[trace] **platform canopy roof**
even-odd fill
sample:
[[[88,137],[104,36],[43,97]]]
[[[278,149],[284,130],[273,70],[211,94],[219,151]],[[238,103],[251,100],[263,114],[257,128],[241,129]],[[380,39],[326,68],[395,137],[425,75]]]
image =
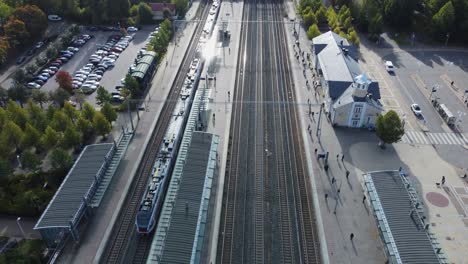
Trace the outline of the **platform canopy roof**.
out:
[[[89,194],[92,187],[95,182],[96,176],[100,173],[104,166],[106,157],[110,158],[114,145],[113,143],[105,143],[86,146],[70,170],[49,204],[36,224],[34,229],[54,228],[67,228],[72,224],[76,224],[76,217],[85,204],[85,198]]]

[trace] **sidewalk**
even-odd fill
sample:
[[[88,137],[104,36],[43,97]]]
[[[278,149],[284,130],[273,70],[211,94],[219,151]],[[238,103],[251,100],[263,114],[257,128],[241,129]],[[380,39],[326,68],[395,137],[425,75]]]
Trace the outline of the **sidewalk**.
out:
[[[166,56],[171,58],[171,62],[167,66],[163,62],[152,80],[148,98],[146,102],[144,111],[139,111],[140,119],[136,125],[135,135],[113,179],[101,204],[87,224],[87,228],[83,234],[79,243],[70,243],[60,258],[59,262],[68,263],[93,263],[98,262],[116,219],[141,159],[145,148],[149,140],[172,83],[176,75],[195,28],[195,24],[188,24],[182,31],[176,34],[179,39],[178,45],[174,47],[174,41],[169,46]],[[136,119],[135,113],[132,113],[133,119]],[[196,8],[198,5],[193,4],[192,8]],[[128,121],[126,126],[130,127]],[[194,14],[194,11],[188,11]]]
[[[23,234],[20,229],[17,223],[17,217],[11,216],[2,215],[0,218],[0,236],[20,238],[23,238]],[[22,230],[23,228],[24,234],[26,239],[41,239],[40,233],[32,228],[36,225],[37,218],[21,217],[20,223]]]

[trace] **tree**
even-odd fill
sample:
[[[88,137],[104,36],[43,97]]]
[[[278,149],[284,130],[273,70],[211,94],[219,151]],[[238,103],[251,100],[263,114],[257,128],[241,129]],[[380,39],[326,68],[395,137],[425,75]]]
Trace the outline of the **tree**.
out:
[[[11,99],[16,101],[19,102],[21,107],[23,107],[29,96],[30,92],[23,84],[14,84],[8,91],[8,95]]]
[[[376,13],[371,19],[369,24],[368,27],[368,31],[372,40],[374,40],[378,39],[378,38],[383,31],[383,19],[381,14],[380,13]]]
[[[349,8],[345,5],[342,5],[340,9],[338,15],[339,22],[343,25],[347,19],[351,20],[351,13]]]
[[[138,82],[134,77],[129,74],[127,74],[125,78],[125,88],[129,90],[131,93],[132,97],[135,97],[141,94],[140,87],[139,83]]]
[[[307,32],[307,35],[309,39],[312,39],[320,35],[321,33],[318,28],[317,24],[314,24],[310,26]]]
[[[85,101],[85,95],[81,93],[76,93],[75,96],[75,101],[79,104],[80,108],[81,111],[83,108],[83,104]]]
[[[108,102],[110,102],[112,98],[111,94],[102,86],[99,86],[97,89],[96,99],[98,103],[98,104],[102,104]]]
[[[0,158],[0,179],[5,178],[11,174],[12,173],[12,169],[8,161],[4,159]]]
[[[140,2],[138,5],[138,18],[137,22],[140,24],[149,24],[153,23],[153,15],[151,7],[146,3],[144,2]]]
[[[27,6],[17,7],[13,15],[22,21],[23,21],[29,34],[34,38],[41,36],[47,27],[47,19],[45,13],[41,9],[34,5],[25,5]]]
[[[63,132],[69,127],[72,125],[70,118],[66,115],[64,111],[60,110],[56,111],[55,111],[53,119],[51,123],[51,125],[56,131]]]
[[[347,38],[347,40],[351,42],[353,45],[358,46],[359,46],[360,42],[360,40],[355,31],[354,28],[351,28],[349,31]]]
[[[0,137],[5,140],[5,143],[12,145],[18,150],[20,149],[20,144],[24,134],[20,127],[18,125],[11,121],[7,121],[7,122],[2,130]]]
[[[391,25],[399,28],[403,28],[407,27],[412,24],[412,20],[414,12],[419,1],[413,0],[414,1],[398,0],[383,0],[383,12],[385,20]]]
[[[79,111],[72,105],[67,101],[66,100],[62,109],[62,110],[70,120],[74,123],[75,123],[79,116]]]
[[[14,47],[15,47],[20,44],[27,42],[29,35],[24,22],[15,18],[11,17],[10,18],[4,27],[5,36],[10,40],[10,44]]]
[[[52,59],[56,57],[57,57],[58,53],[58,51],[55,47],[51,46],[52,47],[48,47],[46,51],[46,56],[47,58]]]
[[[3,24],[6,19],[13,13],[14,10],[15,9],[10,6],[2,1],[0,1],[0,22]]]
[[[35,127],[28,123],[24,132],[22,140],[22,145],[24,149],[25,149],[36,146],[40,141],[41,135],[40,133]]]
[[[49,149],[55,146],[59,142],[60,138],[60,134],[52,128],[53,127],[48,126],[45,131],[41,139],[41,144],[47,149]]]
[[[41,162],[37,155],[30,151],[25,151],[21,154],[20,159],[22,167],[34,171],[38,168],[37,167],[41,165]]]
[[[117,119],[117,114],[116,112],[110,103],[106,102],[103,106],[100,111],[108,121],[110,123],[111,123]]]
[[[82,136],[84,141],[88,141],[92,136],[94,131],[93,130],[93,125],[90,120],[85,119],[83,116],[80,116],[77,122],[77,128],[80,132]]]
[[[139,5],[132,5],[132,6],[129,11],[129,13],[131,17],[135,17],[138,16],[138,11]]]
[[[26,128],[26,124],[28,121],[28,117],[27,112],[23,108],[18,106],[14,101],[10,100],[7,106],[7,111],[9,120],[13,121],[16,124],[22,129]]]
[[[13,74],[12,78],[16,85],[17,84],[21,84],[27,82],[27,76],[24,70],[20,68],[13,73]]]
[[[440,9],[432,18],[432,23],[434,27],[434,32],[439,38],[442,34],[444,40],[447,33],[452,32],[453,28],[454,28],[455,16],[455,10],[453,5],[451,1],[449,1],[444,5],[440,8]]]
[[[73,81],[72,77],[68,72],[64,71],[58,71],[58,73],[56,75],[56,80],[58,83],[60,88],[61,88],[67,91],[67,92],[72,93],[73,91],[73,87],[72,83]]]
[[[49,91],[49,97],[56,105],[60,106],[60,107],[64,105],[64,102],[68,100],[71,96],[71,94],[67,91],[63,89],[58,89],[55,91]]]
[[[323,24],[327,23],[327,11],[326,9],[322,4],[315,14],[318,22],[318,24]]]
[[[71,148],[75,148],[79,146],[81,142],[81,136],[76,127],[74,126],[69,126],[65,131],[62,139],[62,143],[61,145],[66,149]]]
[[[330,6],[327,10],[327,16],[328,24],[330,28],[335,28],[339,26],[339,23],[337,15],[334,9]]]
[[[176,7],[176,12],[179,17],[184,17],[188,9],[188,0],[172,0]]]
[[[29,122],[40,132],[44,132],[44,131],[49,123],[49,121],[47,118],[46,114],[42,108],[41,108],[31,100],[28,100],[28,106],[26,109],[28,113]]]
[[[40,105],[41,109],[43,109],[43,104],[47,102],[48,100],[48,96],[46,92],[39,90],[33,90],[32,93],[32,99],[37,103]]]
[[[8,120],[9,120],[7,111],[5,111],[1,106],[0,109],[0,132],[4,126]]]
[[[383,144],[391,144],[399,141],[404,134],[404,128],[402,123],[398,115],[395,111],[391,110],[384,115],[379,115],[376,122],[376,133],[379,138],[383,141]]]
[[[105,138],[107,134],[111,131],[111,126],[109,122],[104,116],[102,113],[98,112],[97,111],[93,119],[93,125],[95,130],[97,134],[103,136],[101,137]]]
[[[0,86],[0,107],[6,107],[7,104],[9,100],[8,91],[4,88]]]
[[[81,117],[82,116],[87,120],[91,121],[93,120],[96,113],[95,109],[88,103],[86,102],[85,101],[83,109],[81,113]]]
[[[73,164],[73,162],[72,158],[66,151],[61,148],[57,148],[52,151],[50,158],[51,162],[51,165],[54,170],[65,171],[69,169]]]
[[[3,64],[6,60],[8,56],[8,51],[10,47],[10,45],[6,37],[0,37],[0,64]]]
[[[317,19],[315,15],[311,9],[308,13],[303,16],[303,19],[305,27],[308,28],[313,24],[315,24],[317,23]]]

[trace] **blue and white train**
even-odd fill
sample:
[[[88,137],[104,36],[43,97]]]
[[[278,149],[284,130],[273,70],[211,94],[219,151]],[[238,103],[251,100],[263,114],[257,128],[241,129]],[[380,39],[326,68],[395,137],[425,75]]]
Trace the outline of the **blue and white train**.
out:
[[[170,123],[166,131],[162,145],[159,150],[156,161],[153,167],[139,210],[137,214],[135,223],[138,233],[144,234],[148,234],[152,232],[157,224],[172,173],[174,165],[176,161],[179,148],[184,132],[187,120],[189,116],[193,100],[204,64],[204,58],[195,58],[192,62],[188,73],[172,115]],[[207,22],[213,23],[213,17],[216,18],[219,11],[220,2],[216,0],[212,5],[210,14],[211,18]],[[214,27],[210,26],[210,32],[202,32],[209,35]],[[211,14],[214,10],[216,14]],[[200,39],[204,39],[204,35]]]

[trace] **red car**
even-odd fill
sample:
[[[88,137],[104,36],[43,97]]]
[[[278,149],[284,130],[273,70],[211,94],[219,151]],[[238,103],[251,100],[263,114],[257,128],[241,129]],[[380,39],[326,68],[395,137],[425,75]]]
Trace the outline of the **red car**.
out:
[[[118,47],[114,47],[110,50],[112,51],[120,53],[124,50]]]

